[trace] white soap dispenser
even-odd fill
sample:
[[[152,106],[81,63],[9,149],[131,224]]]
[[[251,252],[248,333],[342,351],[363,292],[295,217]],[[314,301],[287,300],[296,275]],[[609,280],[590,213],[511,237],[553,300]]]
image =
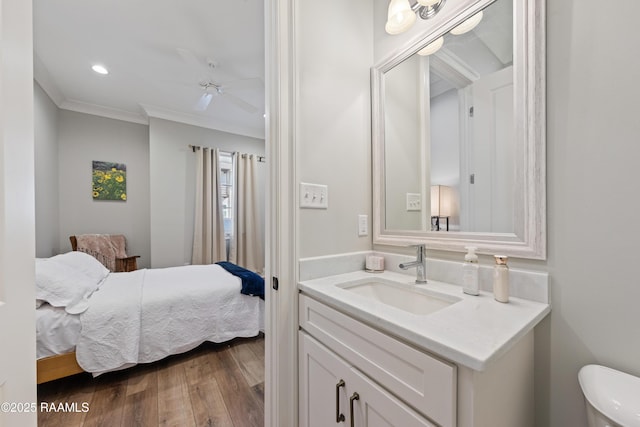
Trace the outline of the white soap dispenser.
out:
[[[479,270],[478,257],[475,252],[477,248],[472,246],[464,247],[468,251],[464,258],[463,271],[463,292],[470,295],[479,295]]]

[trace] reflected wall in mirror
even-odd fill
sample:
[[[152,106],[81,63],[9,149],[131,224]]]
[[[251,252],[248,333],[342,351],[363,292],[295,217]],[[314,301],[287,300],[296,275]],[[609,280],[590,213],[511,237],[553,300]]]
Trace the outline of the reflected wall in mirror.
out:
[[[451,250],[463,250],[464,245],[471,243],[485,253],[502,252],[509,255],[532,258],[545,258],[544,93],[544,67],[543,0],[468,1],[468,8],[443,27],[444,33],[432,33],[398,51],[388,60],[372,69],[374,184],[374,243],[398,245],[424,243],[429,247]],[[478,24],[463,33],[456,31],[458,25],[470,18],[482,16]],[[442,47],[426,55],[421,54],[425,45],[433,45],[443,35]]]

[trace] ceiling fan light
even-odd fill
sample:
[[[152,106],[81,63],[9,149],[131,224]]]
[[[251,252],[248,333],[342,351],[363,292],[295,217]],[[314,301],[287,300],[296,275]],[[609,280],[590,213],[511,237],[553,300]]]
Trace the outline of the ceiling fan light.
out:
[[[419,55],[426,56],[433,54],[439,50],[442,46],[444,41],[443,37],[440,37],[429,44],[423,48],[419,51],[418,52]]]
[[[417,0],[418,1],[416,2],[422,6],[427,6],[427,7],[436,5],[436,4],[440,3],[441,0]]]
[[[411,7],[408,0],[391,0],[388,10],[388,19],[385,26],[386,33],[393,35],[401,33],[409,29],[415,22],[417,18],[415,12],[411,10]]]
[[[99,74],[104,75],[105,75],[109,74],[109,71],[104,66],[99,64],[96,64],[91,67],[93,71]]]
[[[475,28],[482,19],[483,15],[483,11],[479,11],[479,12],[469,18],[451,30],[450,33],[456,35],[460,35],[465,33]]]

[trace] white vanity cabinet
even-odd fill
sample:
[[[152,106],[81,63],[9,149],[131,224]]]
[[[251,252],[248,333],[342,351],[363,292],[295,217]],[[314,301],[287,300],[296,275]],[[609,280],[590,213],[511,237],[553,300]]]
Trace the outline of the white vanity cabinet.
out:
[[[481,372],[447,361],[432,352],[423,351],[302,293],[299,302],[299,418],[301,427],[356,426],[385,426],[408,427],[413,426],[470,427],[525,427],[534,425],[533,396],[533,330],[526,334],[506,352]],[[350,402],[356,392],[358,399]]]
[[[311,427],[325,427],[338,424],[350,426],[367,427],[390,427],[394,426],[413,427],[435,427],[435,425],[369,379],[356,368],[351,365],[306,333],[300,331],[299,338],[301,371],[300,384],[300,396],[302,403],[300,409],[300,426]]]

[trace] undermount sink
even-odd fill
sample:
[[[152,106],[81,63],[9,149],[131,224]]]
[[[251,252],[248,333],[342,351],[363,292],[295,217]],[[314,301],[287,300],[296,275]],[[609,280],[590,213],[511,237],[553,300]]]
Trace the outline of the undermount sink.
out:
[[[402,284],[380,279],[373,279],[346,283],[339,286],[345,290],[413,314],[422,315],[430,314],[445,308],[461,300],[447,295],[437,295],[422,288],[418,288],[414,285]]]

